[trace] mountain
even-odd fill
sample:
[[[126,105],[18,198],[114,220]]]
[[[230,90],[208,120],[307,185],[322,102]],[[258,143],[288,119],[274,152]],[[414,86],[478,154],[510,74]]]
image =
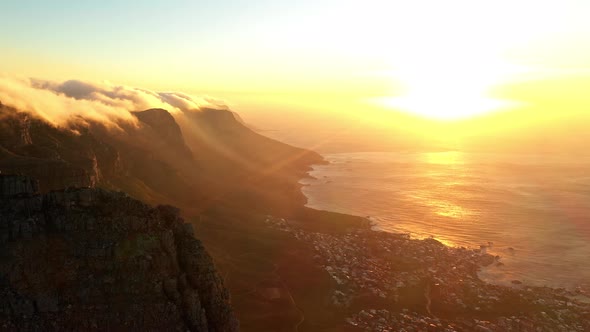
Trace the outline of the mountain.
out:
[[[150,109],[145,111],[132,113],[144,124],[144,131],[152,131],[148,133],[144,133],[144,135],[149,135],[154,137],[156,139],[151,141],[154,149],[163,153],[168,153],[176,157],[192,161],[193,157],[192,151],[187,146],[180,128],[171,114],[167,111],[163,109]]]
[[[286,331],[435,330],[487,331],[588,330],[589,306],[574,298],[583,294],[545,287],[510,288],[486,283],[477,277],[480,266],[501,262],[481,249],[449,248],[433,239],[415,240],[403,235],[371,231],[368,219],[306,208],[299,181],[312,164],[325,162],[318,154],[269,139],[249,129],[234,112],[222,109],[203,109],[188,111],[154,109],[133,113],[133,118],[103,123],[78,117],[59,127],[32,115],[0,104],[0,297],[0,330],[118,330],[235,331],[239,328],[243,331]]]
[[[117,123],[117,128],[87,119],[75,119],[66,126],[59,127],[25,112],[0,104],[0,247],[0,290],[6,299],[0,308],[0,325],[7,329],[40,330],[102,330],[107,329],[188,330],[232,331],[236,325],[225,287],[216,271],[219,264],[223,267],[224,279],[263,282],[271,271],[257,262],[237,271],[230,271],[236,245],[247,239],[256,242],[260,232],[257,224],[251,223],[251,216],[271,213],[286,216],[304,216],[311,224],[330,215],[304,208],[305,200],[298,182],[312,164],[325,162],[317,153],[281,143],[260,135],[249,128],[232,111],[211,109],[178,113],[155,109],[132,113],[138,121]],[[262,301],[256,296],[242,308],[259,312],[278,310],[262,320],[291,315],[297,306],[274,307],[272,302]],[[215,260],[215,265],[198,240],[188,234],[179,217],[179,213],[195,226],[197,238],[202,238]],[[252,245],[253,252],[263,262],[272,262],[263,244],[262,252]],[[290,252],[296,244],[270,239],[270,243],[289,244],[279,250]],[[247,321],[261,319],[241,311],[236,316]],[[292,280],[297,279],[299,264],[290,266]],[[327,288],[309,303],[315,303],[326,295]],[[242,293],[242,288],[230,287],[230,291]],[[320,279],[326,280],[324,274],[315,270]],[[209,225],[201,232],[202,220]],[[289,318],[281,326],[294,324]],[[341,225],[347,222],[329,217]],[[181,213],[167,205],[179,206]],[[216,232],[219,225],[228,231]],[[305,267],[313,263],[305,258]]]
[[[0,170],[6,173],[22,173],[41,180],[40,187],[42,191],[64,188],[70,186],[87,187],[93,187],[102,182],[106,182],[118,172],[119,155],[113,147],[98,140],[85,128],[66,130],[51,125],[26,113],[18,112],[14,109],[4,106],[0,106]]]
[[[198,213],[215,202],[238,203],[260,210],[272,210],[276,212],[289,213],[304,201],[297,182],[304,175],[310,164],[323,162],[323,158],[314,152],[290,146],[262,136],[248,128],[231,112],[226,110],[206,109],[173,115],[162,109],[153,109],[133,113],[138,120],[136,124],[120,123],[117,130],[89,120],[72,124],[67,128],[60,128],[28,114],[6,106],[0,106],[0,171],[27,175],[39,180],[41,192],[73,186],[99,187],[124,191],[145,202],[172,204]]]
[[[221,188],[217,196],[227,204],[239,205],[251,209],[279,214],[294,214],[306,201],[300,190],[299,179],[305,176],[311,164],[325,163],[320,155],[312,151],[291,146],[263,136],[250,129],[230,110],[205,109],[195,112],[187,112],[176,117],[186,140],[203,172],[213,183],[213,187]]]
[[[194,238],[191,227],[180,218],[178,209],[168,206],[151,207],[124,194],[93,188],[66,189],[39,195],[37,182],[23,176],[0,175],[0,293],[3,299],[0,303],[0,329],[6,330],[47,331],[76,330],[102,331],[106,330],[197,331],[238,331],[238,323],[232,312],[228,293],[216,271],[212,260],[198,240]]]

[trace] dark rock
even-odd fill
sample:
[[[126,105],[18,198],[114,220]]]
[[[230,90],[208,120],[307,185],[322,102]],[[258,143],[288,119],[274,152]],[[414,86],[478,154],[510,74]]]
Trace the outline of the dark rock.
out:
[[[228,293],[210,258],[199,241],[189,233],[177,209],[167,206],[154,208],[121,194],[98,189],[85,188],[55,191],[42,195],[36,194],[34,182],[22,177],[0,175],[0,183],[3,189],[0,204],[0,295],[0,329],[9,330],[55,331],[60,330],[105,330],[238,331],[238,324],[231,307]]]
[[[483,254],[479,259],[479,264],[482,266],[486,267],[494,263],[495,261],[495,257],[491,255],[487,254]]]
[[[57,312],[58,310],[58,300],[56,295],[46,294],[40,294],[35,301],[37,311],[42,313],[49,312]]]
[[[0,115],[3,119],[0,123],[0,170],[5,173],[23,174],[39,180],[39,188],[42,192],[69,187],[92,187],[103,180],[104,176],[112,176],[116,169],[118,154],[113,148],[104,143],[99,141],[84,128],[73,128],[69,130],[56,127],[32,115],[7,107],[0,107]]]
[[[8,197],[22,195],[27,195],[34,194],[38,192],[38,182],[25,176],[15,175],[4,175],[0,177],[0,197]]]

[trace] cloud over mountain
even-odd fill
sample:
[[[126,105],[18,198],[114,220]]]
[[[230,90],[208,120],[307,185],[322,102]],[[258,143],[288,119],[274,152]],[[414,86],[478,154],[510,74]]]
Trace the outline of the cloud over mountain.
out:
[[[47,80],[0,76],[0,101],[4,104],[14,107],[20,110],[31,112],[56,125],[66,126],[70,123],[88,120],[99,121],[110,127],[116,128],[120,122],[135,123],[136,119],[130,112],[144,110],[150,108],[164,108],[173,113],[192,111],[197,111],[202,108],[227,108],[223,103],[207,98],[194,97],[184,93],[176,92],[158,92],[145,89],[103,82],[99,83],[76,80],[70,80],[62,82]]]

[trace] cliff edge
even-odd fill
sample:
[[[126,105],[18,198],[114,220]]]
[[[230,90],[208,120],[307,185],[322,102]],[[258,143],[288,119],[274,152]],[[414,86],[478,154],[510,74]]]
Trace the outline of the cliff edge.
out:
[[[91,188],[70,189],[39,194],[37,182],[23,176],[0,174],[0,298],[0,330],[54,331],[71,330],[224,331],[237,331],[239,327],[231,307],[228,293],[215,269],[213,262],[199,241],[192,235],[192,228],[179,217],[179,210],[170,206],[160,206],[153,208],[124,194]]]

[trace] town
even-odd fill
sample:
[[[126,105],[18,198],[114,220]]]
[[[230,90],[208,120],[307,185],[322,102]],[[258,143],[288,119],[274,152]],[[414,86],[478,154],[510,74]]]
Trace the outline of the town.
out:
[[[434,239],[416,240],[408,235],[374,231],[369,228],[355,229],[342,233],[326,233],[308,232],[297,226],[297,221],[267,216],[265,222],[270,227],[289,233],[295,238],[308,244],[315,252],[314,260],[325,269],[334,281],[334,289],[331,301],[332,305],[347,313],[347,323],[365,331],[584,331],[590,330],[590,304],[572,299],[576,293],[563,289],[554,289],[546,287],[531,287],[515,281],[514,287],[493,285],[482,281],[477,274],[481,267],[499,263],[500,257],[486,253],[485,247],[475,249],[447,247]]]

